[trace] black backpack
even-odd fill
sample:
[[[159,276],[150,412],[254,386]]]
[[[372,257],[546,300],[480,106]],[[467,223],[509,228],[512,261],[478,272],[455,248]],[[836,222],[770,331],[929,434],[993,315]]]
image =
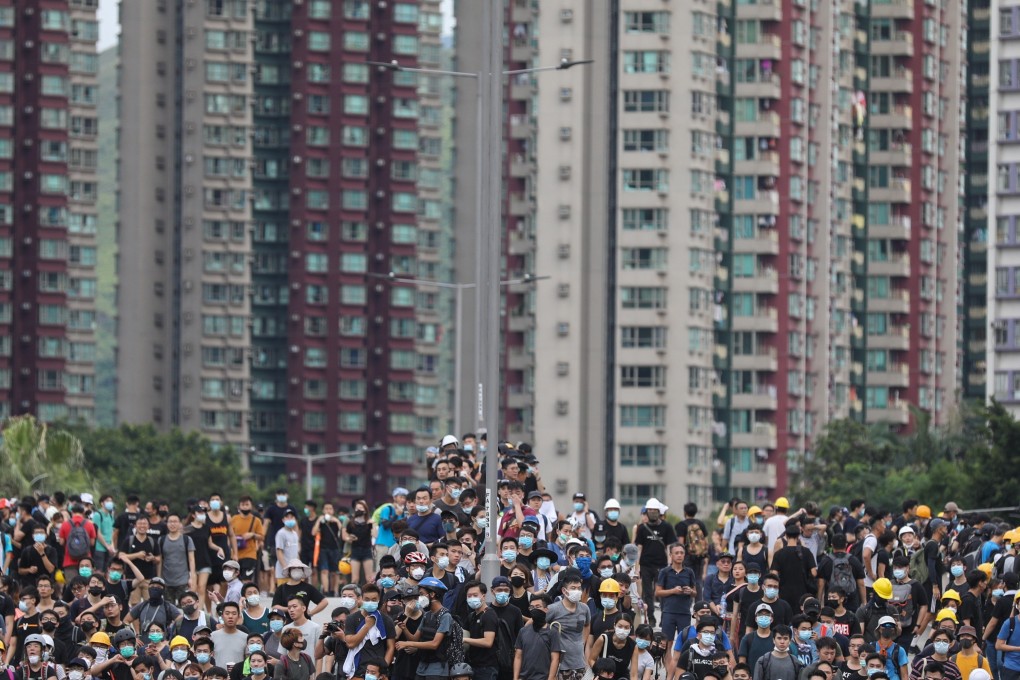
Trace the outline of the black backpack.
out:
[[[68,555],[75,560],[80,560],[91,556],[91,544],[89,536],[85,526],[85,518],[76,524],[72,518],[72,525],[66,543]]]
[[[465,662],[465,657],[463,639],[463,630],[460,624],[448,609],[444,607],[437,612],[428,612],[424,617],[420,627],[420,639],[427,642],[432,640],[438,632],[439,625],[443,614],[449,614],[451,618],[451,629],[444,637],[438,648],[430,653],[423,650],[423,660],[445,663],[452,665]]]

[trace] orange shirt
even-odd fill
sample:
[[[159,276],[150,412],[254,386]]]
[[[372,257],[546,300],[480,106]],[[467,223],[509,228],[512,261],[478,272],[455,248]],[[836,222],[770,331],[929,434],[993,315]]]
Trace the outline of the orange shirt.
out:
[[[254,515],[248,515],[236,514],[231,516],[231,525],[238,544],[238,559],[258,559],[259,538],[255,538],[247,541],[241,538],[243,534],[254,533],[258,536],[262,536],[263,528],[262,520]]]

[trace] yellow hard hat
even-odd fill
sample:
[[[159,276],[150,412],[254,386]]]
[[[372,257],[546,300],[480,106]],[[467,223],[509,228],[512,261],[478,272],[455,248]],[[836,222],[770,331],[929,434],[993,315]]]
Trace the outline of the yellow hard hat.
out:
[[[931,519],[931,508],[926,505],[919,505],[916,509],[915,513],[918,518]]]
[[[944,592],[941,597],[941,601],[952,600],[960,604],[962,603],[962,599],[957,591],[953,589],[949,589]]]
[[[338,569],[340,573],[344,575],[348,575],[352,573],[352,569],[350,559],[344,557],[338,564]]]
[[[108,647],[112,646],[111,640],[108,634],[104,632],[95,632],[89,640],[89,644],[95,646],[93,645],[99,644],[104,645]]]
[[[748,510],[748,515],[751,516],[762,513],[762,508],[757,505],[752,505]]]
[[[599,593],[611,593],[618,594],[622,591],[619,582],[612,578],[603,580],[599,588]]]
[[[875,580],[872,587],[876,595],[880,598],[886,600],[890,600],[893,595],[893,588],[890,580],[886,578],[880,578]]]
[[[983,572],[990,578],[991,578],[993,571],[993,565],[990,563],[983,563],[978,566],[977,569]]]
[[[959,623],[956,613],[952,609],[944,608],[937,613],[936,617],[936,621],[940,622],[946,619],[950,619],[955,623]]]
[[[169,645],[171,649],[181,646],[190,647],[189,641],[184,636],[176,635],[171,641]]]
[[[789,500],[785,497],[780,497],[774,502],[775,508],[784,508],[789,509],[790,505]]]

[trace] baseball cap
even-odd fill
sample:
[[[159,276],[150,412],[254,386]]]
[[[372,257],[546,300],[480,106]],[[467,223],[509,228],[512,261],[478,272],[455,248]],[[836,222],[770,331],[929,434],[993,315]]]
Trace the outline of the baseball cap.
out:
[[[695,603],[692,611],[696,612],[707,609],[710,609],[709,602],[702,600],[695,602]]]
[[[890,616],[884,616],[879,619],[878,624],[879,627],[884,626],[896,626],[896,622],[894,618]]]
[[[541,491],[536,490],[531,492],[528,495],[528,499],[537,498],[542,499],[543,495]]]
[[[80,495],[82,503],[87,504],[94,504],[94,498],[92,494],[87,492],[85,492]],[[79,658],[74,661],[80,660]]]
[[[501,587],[502,586],[511,587],[511,583],[509,579],[505,576],[498,576],[494,577],[491,583],[491,588]]]
[[[406,497],[410,494],[407,488],[401,487],[396,487],[392,492],[391,496],[395,498],[396,497],[402,495]]]
[[[935,518],[931,520],[931,521],[929,526],[933,529],[936,529],[950,525],[947,521],[941,518]]]
[[[578,492],[573,495],[573,499],[576,500],[586,500],[586,495],[582,492]]]
[[[755,614],[761,613],[761,612],[765,611],[772,615],[773,610],[769,604],[762,602],[757,606],[755,610]]]

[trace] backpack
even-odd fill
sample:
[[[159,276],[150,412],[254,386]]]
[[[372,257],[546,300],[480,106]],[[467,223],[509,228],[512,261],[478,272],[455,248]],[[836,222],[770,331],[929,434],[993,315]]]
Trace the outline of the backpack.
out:
[[[912,598],[912,589],[911,582],[904,584],[893,582],[893,596],[889,604],[897,611],[899,623],[907,630],[912,622],[915,605]]]
[[[863,539],[854,543],[849,550],[849,554],[855,557],[863,563],[863,543],[864,543]]]
[[[515,653],[515,637],[512,633],[507,622],[499,617],[495,641],[498,664],[502,668],[513,668]]]
[[[848,596],[856,592],[856,582],[854,578],[850,562],[850,556],[844,552],[842,553],[835,553],[831,555],[832,565],[832,573],[829,582],[830,589],[837,588],[842,592]]]
[[[926,583],[929,578],[929,572],[925,555],[925,543],[922,543],[910,557],[909,566],[911,577],[921,583]]]
[[[385,503],[377,507],[371,516],[371,523],[377,526],[381,525],[381,520],[383,511],[387,509],[393,507],[393,503]]]
[[[688,554],[696,558],[702,558],[708,555],[708,540],[700,525],[696,521],[688,525],[686,536],[686,545]]]
[[[437,612],[429,612],[424,618],[420,627],[420,640],[425,641],[433,640],[437,633],[442,614],[449,614],[451,618],[451,626],[449,631],[444,637],[438,648],[431,653],[431,658],[435,661],[452,665],[465,662],[465,657],[463,639],[463,630],[460,624],[448,609],[444,607]],[[426,653],[426,658],[430,656]]]
[[[769,669],[773,656],[771,651],[759,658],[756,666],[760,664],[762,671],[761,676],[762,680],[773,680],[769,674]],[[794,666],[794,673],[793,677],[797,678],[805,667],[803,664],[791,650],[789,657]]]
[[[66,543],[68,556],[77,561],[91,556],[91,549],[89,536],[85,526],[85,518],[76,524],[72,518],[72,525]]]

